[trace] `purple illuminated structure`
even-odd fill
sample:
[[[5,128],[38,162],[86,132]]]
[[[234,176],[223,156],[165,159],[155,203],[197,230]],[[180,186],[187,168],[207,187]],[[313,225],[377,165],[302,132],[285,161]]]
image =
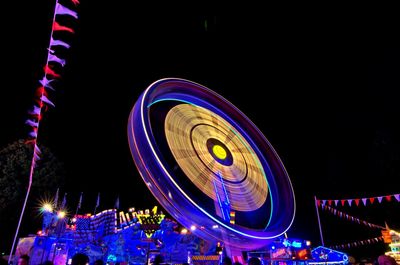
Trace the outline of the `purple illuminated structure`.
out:
[[[289,177],[277,153],[259,129],[237,108],[217,93],[195,82],[174,78],[165,78],[157,81],[150,85],[141,95],[131,111],[128,123],[128,135],[131,152],[136,165],[146,185],[159,202],[179,223],[188,228],[192,228],[194,234],[208,241],[222,241],[225,245],[238,250],[253,250],[266,246],[289,229],[293,221],[295,213],[295,197]]]

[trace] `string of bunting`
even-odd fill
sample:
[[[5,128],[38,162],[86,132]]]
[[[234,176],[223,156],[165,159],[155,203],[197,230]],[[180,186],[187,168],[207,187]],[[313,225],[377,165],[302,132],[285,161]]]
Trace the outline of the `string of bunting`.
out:
[[[383,241],[383,236],[378,236],[380,237],[377,237],[370,239],[356,241],[349,243],[332,246],[330,246],[330,248],[335,249],[341,249],[355,247],[367,245],[380,242]]]
[[[36,90],[35,95],[35,103],[33,107],[29,112],[29,117],[25,122],[30,128],[29,136],[27,142],[34,145],[31,169],[35,167],[36,163],[40,158],[41,152],[37,144],[39,125],[40,121],[42,120],[43,112],[48,110],[49,107],[55,107],[54,103],[49,98],[50,91],[55,91],[53,84],[55,81],[61,78],[60,72],[66,63],[66,59],[60,58],[57,52],[62,53],[62,50],[69,49],[71,45],[62,39],[75,32],[74,30],[67,25],[71,19],[77,19],[78,17],[77,12],[73,10],[79,4],[79,0],[66,0],[64,4],[62,4],[57,0],[55,5],[51,31],[50,39],[47,51],[47,59],[44,68],[44,76],[38,81],[39,85]]]
[[[335,206],[342,205],[340,206],[344,206],[346,205],[351,206],[355,205],[358,206],[362,205],[367,206],[367,204],[372,204],[376,202],[381,203],[384,201],[390,202],[395,200],[393,199],[396,199],[398,203],[399,201],[400,203],[400,194],[392,194],[388,195],[371,197],[358,198],[346,199],[317,199],[317,203],[318,205],[322,204],[323,205],[327,204],[330,206],[334,204]]]
[[[362,220],[360,219],[345,213],[327,205],[321,205],[321,208],[341,218],[343,218],[347,220],[373,228],[382,229],[386,229],[385,227],[378,225],[373,224],[364,220]]]

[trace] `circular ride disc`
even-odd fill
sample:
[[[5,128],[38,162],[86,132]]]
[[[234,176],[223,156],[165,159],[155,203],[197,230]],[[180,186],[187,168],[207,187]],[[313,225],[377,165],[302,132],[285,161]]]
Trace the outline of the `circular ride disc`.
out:
[[[243,250],[252,250],[266,245],[289,229],[293,221],[295,213],[295,202],[293,189],[288,175],[279,157],[269,142],[253,123],[233,105],[221,96],[206,87],[188,80],[173,78],[165,78],[157,81],[150,85],[141,95],[131,111],[128,123],[128,139],[134,161],[146,185],[162,206],[181,224],[203,239],[212,241],[219,240],[232,247]]]

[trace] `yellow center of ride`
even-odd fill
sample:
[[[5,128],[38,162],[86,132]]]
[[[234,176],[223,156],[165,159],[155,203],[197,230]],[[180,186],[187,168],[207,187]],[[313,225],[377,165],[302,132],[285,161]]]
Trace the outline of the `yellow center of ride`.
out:
[[[221,160],[226,158],[227,156],[227,154],[225,150],[222,146],[218,145],[214,145],[212,148],[212,150],[215,156],[219,159],[221,159]]]

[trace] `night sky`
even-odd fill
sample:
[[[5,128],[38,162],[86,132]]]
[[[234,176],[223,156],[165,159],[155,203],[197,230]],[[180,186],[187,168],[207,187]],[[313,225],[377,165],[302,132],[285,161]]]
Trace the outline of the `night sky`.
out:
[[[39,131],[39,142],[49,148],[65,166],[67,181],[59,190],[69,193],[70,208],[75,208],[80,192],[84,192],[83,210],[91,212],[95,205],[97,193],[101,193],[101,209],[113,208],[116,197],[120,196],[121,209],[135,208],[151,208],[157,203],[144,184],[132,160],[127,139],[127,126],[128,116],[137,98],[153,82],[164,77],[179,77],[200,83],[222,95],[242,111],[264,134],[280,156],[291,178],[297,201],[297,210],[294,224],[288,232],[289,236],[308,239],[318,246],[320,242],[314,196],[323,199],[342,199],[379,196],[400,193],[398,177],[400,172],[400,130],[399,121],[400,49],[396,40],[400,28],[399,18],[371,7],[367,12],[321,6],[319,13],[310,7],[261,11],[259,7],[245,5],[232,7],[235,12],[218,12],[214,6],[182,6],[178,9],[171,6],[137,5],[129,1],[83,1],[77,8],[79,19],[69,23],[76,33],[62,36],[72,47],[61,54],[67,62],[51,96],[56,106],[45,113]],[[0,146],[5,146],[17,140],[26,138],[30,129],[25,125],[38,81],[42,78],[49,40],[54,2],[46,0],[23,3],[7,3],[7,11],[14,15],[10,18],[1,17],[3,49],[1,78],[2,82],[0,109],[2,114]],[[325,231],[325,245],[334,245],[381,236],[378,231],[358,226],[325,212],[321,212],[322,225]],[[400,229],[399,203],[383,202],[379,205],[339,208],[343,211],[375,224],[384,225],[385,220],[392,228]],[[383,244],[371,245],[381,250]]]

